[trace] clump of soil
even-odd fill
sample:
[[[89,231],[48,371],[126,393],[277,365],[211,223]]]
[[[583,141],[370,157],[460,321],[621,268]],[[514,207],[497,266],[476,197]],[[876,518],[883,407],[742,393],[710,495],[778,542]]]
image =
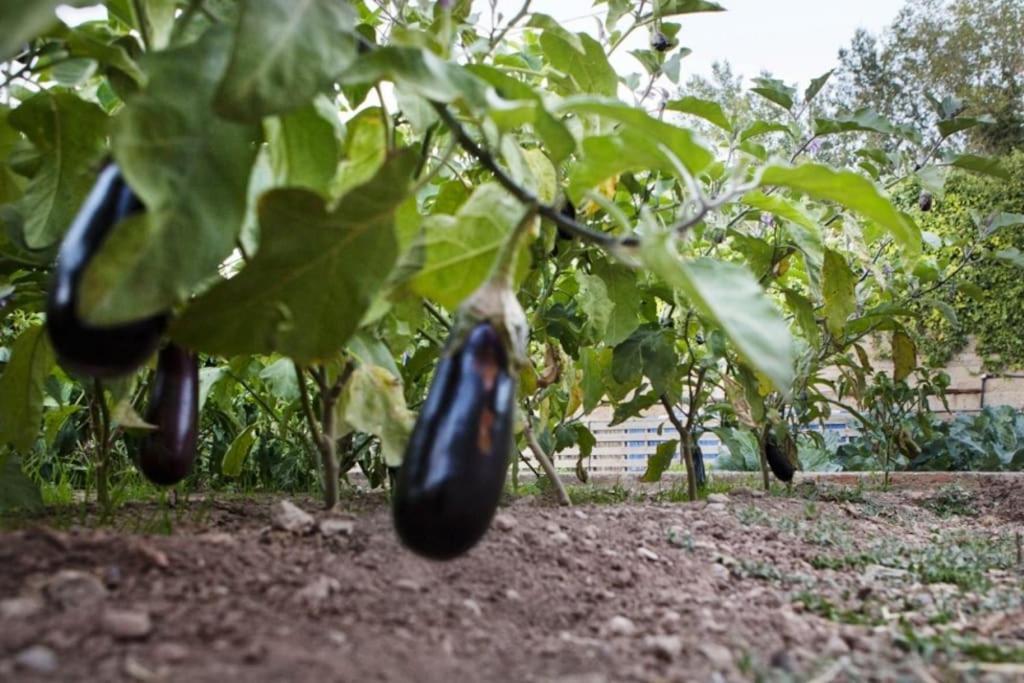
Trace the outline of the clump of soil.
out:
[[[466,557],[449,563],[428,562],[403,550],[393,534],[386,499],[364,495],[341,513],[326,515],[302,499],[296,511],[272,499],[223,503],[203,501],[170,511],[148,504],[124,508],[111,529],[70,526],[61,518],[36,520],[32,526],[0,534],[0,680],[304,681],[309,680],[598,682],[668,680],[893,680],[953,680],[998,665],[992,680],[1024,671],[1024,574],[1016,564],[1014,538],[1022,529],[1021,502],[1001,486],[974,490],[979,509],[991,514],[942,518],[919,506],[914,491],[778,498],[743,489],[699,504],[637,503],[564,509],[524,498],[503,509],[485,540]]]

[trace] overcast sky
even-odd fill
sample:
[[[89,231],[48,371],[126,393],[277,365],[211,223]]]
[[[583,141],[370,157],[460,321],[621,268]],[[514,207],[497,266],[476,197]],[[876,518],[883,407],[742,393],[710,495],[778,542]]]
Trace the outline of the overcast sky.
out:
[[[860,0],[850,1],[804,0],[719,0],[728,12],[682,16],[681,43],[694,51],[684,62],[684,73],[709,73],[711,65],[716,60],[729,60],[737,72],[749,78],[756,76],[764,69],[789,82],[797,81],[803,84],[835,66],[838,50],[847,44],[857,28],[862,27],[876,33],[890,23],[903,4],[903,0]],[[595,16],[603,12],[603,7],[594,8],[592,0],[532,0],[532,11],[550,14],[571,30],[595,32],[597,25]],[[615,65],[620,72],[640,71],[640,67],[627,53],[629,49],[646,46],[648,37],[645,31],[641,31],[615,56]],[[522,4],[522,0],[498,0],[500,10],[508,17],[513,16]],[[489,27],[490,15],[487,0],[474,0],[474,10],[480,12],[482,25]],[[62,8],[61,15],[67,19],[96,17],[96,10],[70,11]]]

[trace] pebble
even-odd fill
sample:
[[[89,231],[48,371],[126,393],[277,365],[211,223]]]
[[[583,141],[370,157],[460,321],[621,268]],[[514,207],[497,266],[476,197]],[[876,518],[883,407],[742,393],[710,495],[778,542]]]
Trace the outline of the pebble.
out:
[[[727,494],[719,493],[712,493],[707,496],[707,504],[726,504],[730,502],[730,498]]]
[[[716,669],[722,670],[731,668],[733,663],[733,657],[731,651],[723,645],[712,643],[705,643],[700,646],[700,650],[708,659]]]
[[[727,511],[727,506],[722,503],[709,503],[706,507],[706,511],[714,513],[723,513]]]
[[[295,599],[311,607],[318,605],[328,599],[332,593],[340,590],[341,586],[339,581],[334,578],[321,575],[307,584],[295,594]]]
[[[101,581],[93,574],[77,570],[61,570],[51,577],[43,586],[43,592],[49,601],[62,608],[69,608],[89,604],[103,600],[107,595],[107,590]]]
[[[598,527],[592,524],[588,524],[582,528],[582,533],[587,539],[594,540],[598,539],[599,531]]]
[[[521,596],[519,592],[513,589],[507,589],[505,592],[505,598],[510,601],[514,601],[517,602],[521,600]]]
[[[416,593],[422,590],[421,585],[412,579],[404,578],[396,581],[395,586],[401,590],[409,592]]]
[[[679,636],[667,635],[652,635],[645,637],[644,642],[645,648],[659,658],[667,661],[671,661],[680,655],[683,649],[683,641]]]
[[[825,645],[825,653],[830,656],[836,657],[848,654],[850,651],[849,645],[837,634],[833,634]]]
[[[320,533],[326,537],[331,537],[341,535],[350,536],[353,532],[356,524],[353,520],[334,518],[328,518],[320,521],[319,526]]]
[[[644,547],[639,547],[636,552],[639,557],[645,560],[655,562],[659,561],[659,556],[654,552]]]
[[[142,611],[106,609],[102,617],[102,624],[105,631],[117,640],[138,640],[145,639],[152,631],[152,623],[149,613]]]
[[[15,658],[15,664],[22,668],[35,673],[46,674],[52,673],[56,671],[58,667],[58,659],[54,651],[45,646],[39,645],[34,645],[18,653]]]
[[[288,500],[282,500],[274,506],[272,513],[272,522],[274,527],[291,533],[302,534],[313,530],[316,524],[314,517]]]
[[[636,626],[633,621],[626,617],[621,615],[617,615],[609,619],[606,626],[608,633],[613,636],[617,636],[628,637],[633,635],[637,631]]]
[[[483,611],[481,607],[478,602],[472,599],[468,598],[462,601],[462,605],[470,612],[476,617],[478,618],[483,616]]]
[[[43,610],[44,606],[43,601],[34,596],[20,596],[0,601],[0,618],[7,619],[25,619],[34,616]]]
[[[583,520],[588,519],[588,516],[584,511],[577,509],[573,511],[574,516],[578,518]]]
[[[185,660],[189,657],[190,653],[189,649],[182,644],[174,642],[164,642],[157,645],[153,651],[154,658],[164,662],[173,663],[181,662]]]
[[[559,544],[568,544],[571,540],[568,534],[563,531],[557,531],[552,533],[550,537],[553,542]]]
[[[516,518],[509,514],[505,513],[499,513],[494,520],[494,526],[500,530],[507,532],[515,529],[518,524]]]

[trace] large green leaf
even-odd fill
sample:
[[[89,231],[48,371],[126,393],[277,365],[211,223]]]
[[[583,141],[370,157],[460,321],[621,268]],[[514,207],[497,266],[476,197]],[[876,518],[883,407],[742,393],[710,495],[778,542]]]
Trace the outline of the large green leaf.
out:
[[[707,0],[655,0],[655,14],[660,17],[667,17],[677,15],[706,12],[718,12],[725,11],[724,7],[718,3]]]
[[[246,190],[257,149],[258,127],[231,123],[211,115],[210,109],[214,90],[225,65],[230,35],[223,30],[213,30],[197,42],[181,48],[150,54],[142,61],[150,80],[146,89],[131,97],[114,123],[113,150],[129,182],[149,211],[126,221],[111,234],[83,277],[81,311],[91,323],[103,324],[130,321],[165,310],[189,297],[197,286],[217,274],[218,267],[233,250],[246,213]]]
[[[664,472],[668,470],[677,454],[679,441],[675,439],[661,443],[657,446],[655,454],[648,457],[646,470],[640,478],[640,481],[650,483],[659,482]]]
[[[894,368],[893,379],[897,382],[905,380],[917,368],[917,352],[916,345],[911,337],[902,331],[895,331],[892,337],[892,349]]]
[[[733,132],[733,127],[730,120],[719,103],[691,96],[681,98],[667,102],[665,108],[672,111],[676,111],[699,117],[728,132]]]
[[[331,187],[331,196],[340,196],[373,177],[387,157],[387,146],[385,142],[386,131],[380,116],[380,109],[368,107],[347,122],[347,132],[344,148],[345,159],[336,170],[336,174]]]
[[[57,21],[53,11],[60,5],[68,5],[77,6],[93,4],[92,0],[0,0],[0,61],[4,61],[15,55],[25,46],[26,42],[35,37]]]
[[[33,326],[25,330],[13,344],[10,360],[0,379],[0,445],[9,444],[16,450],[24,452],[30,449],[40,432],[40,424],[43,412],[44,382],[54,368],[55,362],[54,354],[42,326]]]
[[[906,129],[899,127],[871,108],[864,108],[854,112],[841,115],[831,118],[819,118],[815,120],[815,136],[822,136],[851,132],[873,132],[888,135],[897,135],[906,136],[910,133]]]
[[[640,258],[649,269],[682,293],[700,314],[720,327],[748,364],[768,377],[779,391],[788,392],[794,376],[794,345],[787,325],[756,279],[747,268],[736,264],[704,258],[693,261],[683,261],[678,256],[673,242],[668,235],[644,240]]]
[[[462,99],[476,108],[485,109],[488,103],[486,96],[487,89],[485,84],[461,66],[444,60],[425,49],[390,46],[376,49],[371,53],[360,57],[356,68],[349,69],[338,77],[338,82],[343,86],[368,85],[384,80],[392,81],[404,91],[416,94],[428,100],[449,103]]]
[[[583,409],[586,414],[591,413],[599,404],[605,393],[605,378],[609,375],[613,360],[613,352],[611,348],[604,347],[599,349],[591,348],[582,349],[580,355],[580,366],[582,370],[581,388],[583,393]]]
[[[496,183],[479,185],[455,216],[433,216],[425,222],[425,260],[422,270],[412,279],[412,288],[421,295],[433,299],[452,309],[482,284],[490,272],[495,258],[507,236],[523,216],[524,210],[521,204]]]
[[[353,334],[398,256],[394,230],[395,210],[405,198],[415,159],[407,152],[391,159],[371,181],[346,195],[335,210],[329,211],[320,195],[297,189],[278,189],[265,194],[260,201],[260,219],[263,241],[255,258],[239,275],[218,285],[187,308],[172,328],[172,335],[193,348],[224,355],[279,352],[304,364],[339,351]]]
[[[238,120],[257,122],[264,116],[298,109],[309,103],[317,93],[328,89],[336,76],[349,68],[356,56],[357,44],[353,29],[356,14],[349,3],[335,0],[242,0],[240,16],[230,62],[217,91],[216,106],[219,113]]]
[[[243,464],[256,442],[257,438],[256,425],[250,425],[236,436],[225,453],[222,461],[221,468],[223,475],[230,477],[237,477],[241,475]]]
[[[271,161],[275,176],[281,185],[292,187],[303,187],[314,190],[326,196],[338,167],[341,154],[341,142],[339,138],[340,119],[328,101],[321,100],[278,118],[268,119],[265,125]]]
[[[1007,180],[1011,179],[1011,175],[1009,171],[1003,167],[1000,159],[992,157],[986,157],[970,154],[958,154],[948,161],[949,165],[976,173],[995,177],[1000,179]]]
[[[557,91],[564,95],[583,93],[613,97],[617,94],[618,76],[610,64],[600,43],[585,33],[576,34],[584,50],[580,50],[559,31],[545,30],[540,36],[540,45],[551,66],[564,74],[565,78],[551,78]]]
[[[753,79],[757,86],[751,90],[768,100],[787,110],[792,110],[796,96],[796,89],[787,85],[782,81],[767,77],[761,77]]]
[[[892,204],[869,179],[850,171],[838,171],[819,164],[805,164],[797,167],[772,166],[765,169],[762,179],[762,184],[782,186],[821,200],[833,201],[862,216],[875,222],[891,233],[894,238],[907,252],[910,258],[921,252],[921,236],[919,228]]]
[[[16,510],[25,513],[37,512],[43,509],[44,505],[39,486],[23,472],[20,457],[11,455],[5,458],[0,456],[0,514],[6,514]]]
[[[9,115],[9,123],[29,138],[41,155],[41,165],[25,190],[25,194],[18,204],[18,210],[24,218],[24,237],[26,245],[33,249],[43,249],[57,242],[69,226],[95,180],[96,167],[104,152],[105,135],[108,118],[101,108],[72,94],[44,91],[29,99]]]
[[[641,296],[636,284],[636,272],[624,266],[604,261],[597,261],[592,264],[592,272],[604,282],[606,291],[611,307],[603,341],[610,346],[616,345],[628,338],[637,327],[642,305]]]
[[[400,380],[384,368],[374,365],[362,365],[353,374],[337,407],[339,424],[345,427],[378,436],[381,442],[381,454],[389,468],[401,465],[405,448],[415,421],[413,413],[407,408]]]
[[[824,308],[828,329],[834,337],[841,338],[848,319],[856,311],[856,277],[841,254],[830,249],[825,251],[823,269],[823,288]]]

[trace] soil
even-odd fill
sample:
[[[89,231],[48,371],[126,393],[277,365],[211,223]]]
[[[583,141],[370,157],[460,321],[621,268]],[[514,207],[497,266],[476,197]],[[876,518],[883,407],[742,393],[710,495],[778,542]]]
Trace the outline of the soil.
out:
[[[294,501],[317,521],[292,514],[290,532],[273,521],[282,514],[280,499],[209,499],[168,508],[143,503],[122,508],[111,525],[98,527],[75,507],[0,533],[0,680],[344,681],[545,681],[575,683],[622,681],[703,681],[1024,680],[1024,569],[1020,565],[1020,536],[1024,531],[1024,479],[986,484],[968,480],[961,489],[907,488],[883,491],[806,482],[778,497],[739,488],[697,504],[638,502],[558,508],[535,498],[519,499],[503,509],[485,540],[466,557],[445,564],[423,560],[402,549],[394,535],[385,498],[368,494],[347,499],[343,513],[323,514],[310,499]]]

